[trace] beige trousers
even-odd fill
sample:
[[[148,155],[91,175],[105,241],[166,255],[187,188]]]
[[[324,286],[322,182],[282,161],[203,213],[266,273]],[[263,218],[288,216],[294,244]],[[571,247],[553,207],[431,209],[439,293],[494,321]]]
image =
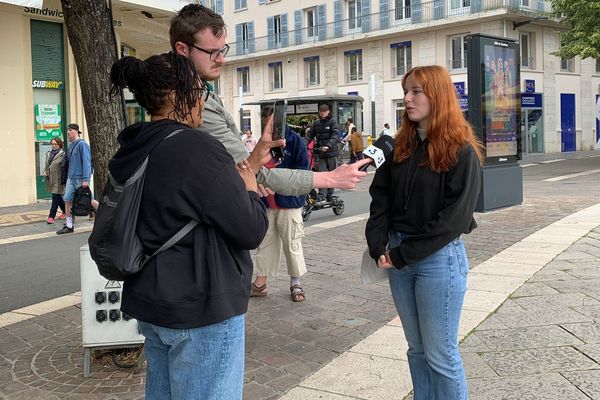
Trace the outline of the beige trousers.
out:
[[[306,273],[306,268],[302,246],[302,237],[304,236],[303,223],[301,214],[302,208],[294,209],[267,209],[267,214],[269,223],[269,227],[265,237],[257,249],[256,258],[256,276],[277,276],[282,253],[284,254],[287,262],[288,275],[295,277],[300,277]]]

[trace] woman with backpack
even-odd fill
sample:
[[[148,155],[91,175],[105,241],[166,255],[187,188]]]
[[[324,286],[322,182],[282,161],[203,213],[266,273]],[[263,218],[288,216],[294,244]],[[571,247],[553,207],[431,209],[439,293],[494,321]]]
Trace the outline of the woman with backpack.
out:
[[[63,196],[65,190],[65,186],[61,181],[61,169],[65,156],[63,149],[63,141],[58,137],[51,139],[50,143],[52,148],[46,155],[46,161],[44,171],[46,187],[46,191],[52,194],[52,201],[51,206],[47,220],[47,224],[53,224],[55,221],[58,208],[60,208],[61,212],[59,219],[66,219],[65,208],[65,204],[62,196]]]
[[[124,183],[149,154],[144,186],[137,223],[137,233],[146,254],[152,254],[177,232],[192,220],[197,222],[194,228],[168,249],[150,258],[140,271],[124,280],[121,310],[137,320],[145,341],[144,349],[148,362],[145,399],[242,399],[244,364],[244,326],[251,285],[252,265],[249,250],[258,247],[266,232],[268,224],[265,207],[258,194],[255,173],[247,163],[236,166],[222,144],[210,135],[195,130],[202,122],[202,111],[210,88],[200,80],[190,59],[172,52],[141,60],[133,57],[123,57],[112,66],[111,79],[114,92],[126,87],[134,94],[137,101],[151,116],[151,121],[132,125],[123,130],[118,138],[121,147],[109,164],[109,171],[117,182]],[[99,221],[102,213],[101,207],[98,214]]]

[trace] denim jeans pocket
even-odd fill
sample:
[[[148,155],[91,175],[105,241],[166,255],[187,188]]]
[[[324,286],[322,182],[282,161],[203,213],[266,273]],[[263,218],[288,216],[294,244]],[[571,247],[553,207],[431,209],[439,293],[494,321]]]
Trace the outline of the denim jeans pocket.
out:
[[[460,239],[458,239],[453,241],[450,245],[453,248],[460,273],[465,277],[467,277],[469,269],[469,266],[464,245],[464,242]]]

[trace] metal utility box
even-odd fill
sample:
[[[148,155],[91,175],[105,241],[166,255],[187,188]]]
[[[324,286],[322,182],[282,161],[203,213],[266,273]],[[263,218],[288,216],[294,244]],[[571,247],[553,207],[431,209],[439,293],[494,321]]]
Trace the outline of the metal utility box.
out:
[[[129,317],[120,311],[120,307],[122,295],[122,282],[107,280],[100,275],[96,265],[90,255],[88,245],[80,247],[81,302],[82,318],[82,336],[84,351],[84,376],[89,376],[90,364],[90,348],[120,348],[135,347],[144,343],[144,337],[139,333],[137,320]]]

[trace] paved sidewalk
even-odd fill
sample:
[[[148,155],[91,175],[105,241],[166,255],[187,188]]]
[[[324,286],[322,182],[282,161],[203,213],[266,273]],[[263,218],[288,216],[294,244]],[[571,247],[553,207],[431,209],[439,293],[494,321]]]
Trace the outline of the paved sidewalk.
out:
[[[600,372],[600,267],[597,262],[600,251],[600,198],[595,177],[581,178],[583,184],[576,187],[559,182],[538,184],[533,191],[525,181],[525,204],[475,216],[480,228],[465,237],[472,265],[461,333],[465,338],[461,345],[469,379],[471,399],[600,399],[597,384]],[[342,218],[307,228],[304,244],[309,273],[302,279],[308,300],[297,304],[290,302],[287,278],[283,272],[280,278],[269,282],[269,297],[251,299],[247,322],[247,350],[245,399],[399,399],[410,392],[410,382],[406,367],[404,342],[388,289],[384,284],[361,286],[355,269],[364,245],[364,216]],[[93,364],[91,377],[83,379],[81,336],[81,313],[77,293],[47,305],[52,312],[41,306],[25,308],[0,316],[0,399],[142,399],[145,376],[110,364]],[[39,229],[38,224],[19,225],[19,235]],[[8,238],[4,232],[9,228],[0,229],[0,238]],[[15,316],[21,321],[8,324]],[[556,196],[554,188],[564,188]],[[366,182],[357,190],[366,190]]]

